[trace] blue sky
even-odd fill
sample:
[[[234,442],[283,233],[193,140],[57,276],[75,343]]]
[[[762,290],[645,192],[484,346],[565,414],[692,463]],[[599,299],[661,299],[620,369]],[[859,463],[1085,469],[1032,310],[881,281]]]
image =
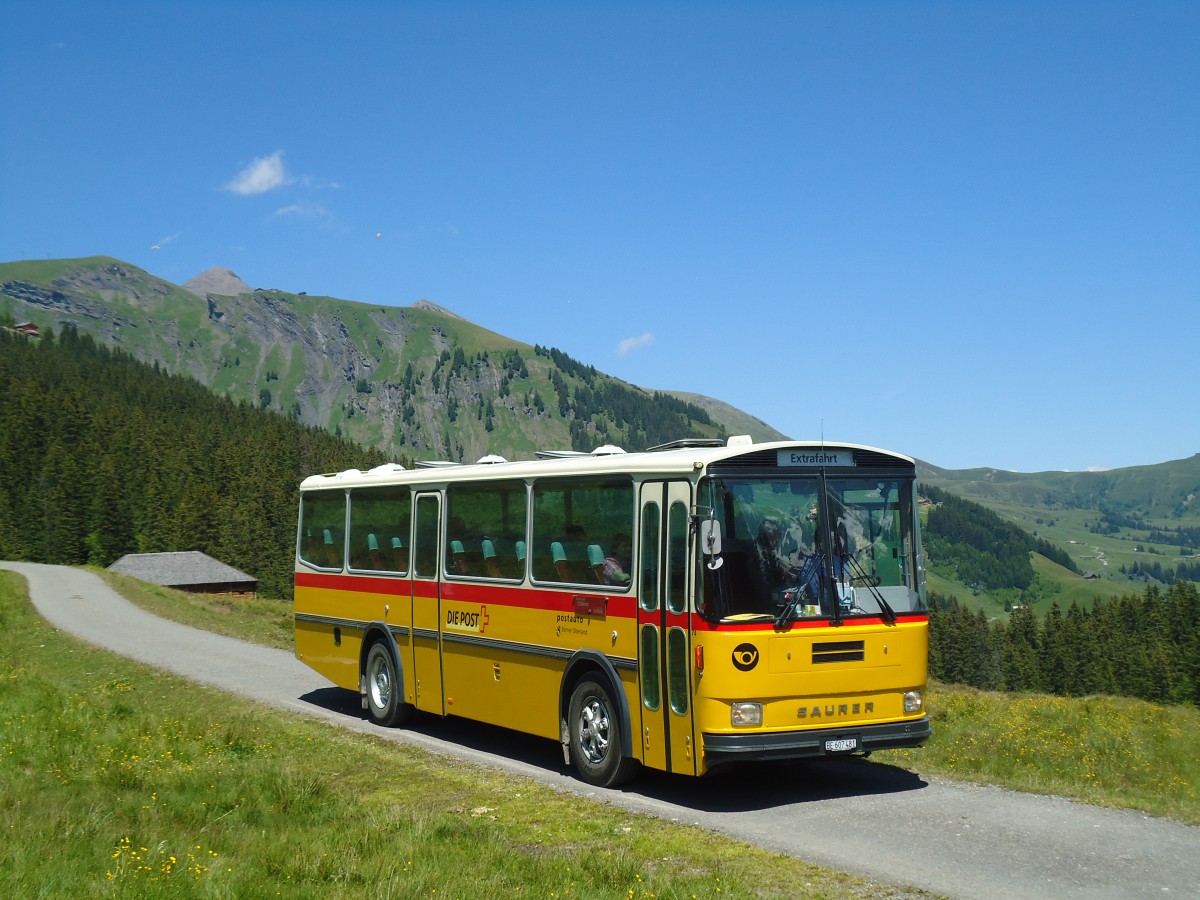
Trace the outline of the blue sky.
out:
[[[640,386],[699,392],[731,403],[796,438],[846,439],[902,451],[947,468],[989,466],[1024,471],[1121,467],[1188,457],[1200,450],[1200,5],[1192,2],[529,2],[25,3],[0,14],[0,260],[113,255],[179,284],[211,266],[229,267],[251,285],[399,306],[425,297],[503,335],[552,347]]]

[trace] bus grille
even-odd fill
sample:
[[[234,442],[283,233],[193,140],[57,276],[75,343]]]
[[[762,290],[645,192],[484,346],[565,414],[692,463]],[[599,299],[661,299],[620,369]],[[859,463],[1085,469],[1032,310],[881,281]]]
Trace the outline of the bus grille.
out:
[[[812,646],[812,661],[814,665],[821,664],[860,661],[865,661],[865,649],[863,641],[839,641],[835,642],[814,642]]]

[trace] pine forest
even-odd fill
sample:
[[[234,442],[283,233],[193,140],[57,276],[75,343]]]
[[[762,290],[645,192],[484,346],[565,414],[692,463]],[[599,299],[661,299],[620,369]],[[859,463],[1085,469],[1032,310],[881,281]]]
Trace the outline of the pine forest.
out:
[[[309,474],[384,463],[380,451],[363,449],[329,433],[215,394],[194,380],[158,371],[69,328],[33,341],[0,328],[0,558],[51,563],[108,565],[124,553],[199,550],[258,578],[262,595],[290,598],[299,481]]]

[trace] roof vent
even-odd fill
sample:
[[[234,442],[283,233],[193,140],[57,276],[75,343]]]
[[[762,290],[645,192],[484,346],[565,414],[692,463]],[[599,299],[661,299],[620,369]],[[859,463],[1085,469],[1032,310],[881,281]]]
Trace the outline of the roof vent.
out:
[[[624,449],[615,445],[608,444],[595,448],[590,455],[595,456],[617,455],[627,453]]]
[[[749,435],[733,435],[728,438],[727,447],[741,447],[750,446],[754,443],[753,438]]]
[[[368,471],[367,475],[382,475],[405,471],[405,466],[395,463],[387,463],[373,468]]]
[[[719,447],[723,445],[719,439],[695,438],[686,438],[668,442],[648,448],[648,452],[657,452],[680,449],[704,448],[709,447]]]
[[[478,464],[485,465],[504,463],[508,462],[508,460],[502,456],[494,454],[490,454],[482,457],[477,461]]]

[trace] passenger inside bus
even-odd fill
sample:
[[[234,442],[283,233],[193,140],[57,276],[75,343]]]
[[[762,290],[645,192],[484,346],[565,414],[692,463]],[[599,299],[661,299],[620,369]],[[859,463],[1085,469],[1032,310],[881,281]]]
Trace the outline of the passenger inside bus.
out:
[[[597,573],[598,579],[601,583],[617,586],[623,586],[628,585],[630,581],[629,568],[631,556],[631,540],[629,535],[623,532],[614,535],[610,552],[606,555],[602,555],[599,571]]]

